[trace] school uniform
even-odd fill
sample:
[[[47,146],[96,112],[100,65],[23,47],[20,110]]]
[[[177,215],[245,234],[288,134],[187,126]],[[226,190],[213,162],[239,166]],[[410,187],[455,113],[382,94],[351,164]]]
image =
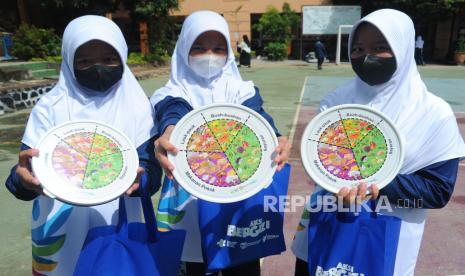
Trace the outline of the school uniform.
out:
[[[239,59],[239,65],[242,66],[242,65],[246,66],[250,66],[251,64],[251,51],[249,43],[243,41],[237,45],[237,49],[240,54]]]
[[[258,90],[251,81],[243,81],[237,68],[233,52],[230,43],[228,27],[225,19],[216,13],[207,11],[202,11],[191,14],[184,23],[171,61],[171,70],[170,79],[165,86],[155,91],[150,101],[155,108],[155,119],[158,125],[159,134],[162,134],[169,125],[174,125],[191,110],[213,103],[225,103],[242,104],[254,110],[263,116],[273,127],[277,135],[279,135],[272,118],[263,109],[263,101]],[[188,275],[200,275],[204,269],[199,224],[199,218],[197,200],[180,187],[174,179],[174,185],[169,187],[163,184],[162,193],[158,209],[157,223],[160,231],[168,231],[172,229],[183,229],[187,232],[182,255],[182,261],[188,262]],[[193,71],[189,65],[189,51],[197,37],[207,31],[218,31],[226,38],[228,53],[225,64],[221,71],[210,78],[201,77]],[[256,272],[257,264],[259,269],[259,264],[257,260],[248,265],[249,269]]]
[[[70,22],[66,28],[63,36],[62,55],[63,59],[58,83],[49,93],[41,98],[31,112],[22,141],[22,150],[35,147],[37,143],[46,132],[57,125],[74,120],[94,120],[106,123],[123,132],[135,146],[139,154],[140,166],[144,168],[151,184],[152,193],[157,191],[161,176],[161,169],[153,154],[153,141],[156,131],[152,118],[153,110],[145,94],[126,64],[127,56],[127,46],[119,27],[109,19],[99,16],[82,16]],[[84,207],[70,205],[25,189],[21,184],[13,168],[5,186],[20,200],[33,200],[31,239],[32,239],[32,270],[34,275],[72,275],[88,230],[94,227],[115,224],[118,217],[118,199],[98,206]],[[78,47],[95,38],[111,45],[118,53],[124,68],[122,78],[105,92],[97,92],[84,87],[77,82],[73,67],[75,54]],[[141,221],[141,207],[139,198],[126,198],[126,207],[129,221]]]
[[[384,113],[394,124],[399,131],[404,141],[405,158],[400,172],[391,183],[380,191],[381,196],[387,196],[393,208],[392,212],[381,212],[382,215],[398,217],[402,220],[395,264],[394,275],[413,275],[424,229],[427,209],[444,207],[450,198],[456,181],[459,160],[465,156],[465,145],[459,131],[453,111],[445,101],[429,92],[420,76],[415,63],[414,54],[415,49],[414,40],[415,33],[413,24],[410,18],[402,12],[387,9],[371,13],[356,23],[349,38],[349,45],[352,45],[355,30],[363,22],[371,23],[381,32],[388,42],[395,57],[397,67],[391,78],[385,83],[371,86],[361,80],[358,76],[325,97],[320,104],[320,111],[342,104],[362,104]],[[291,249],[298,259],[299,272],[303,273],[302,262],[306,262],[308,250],[313,250],[307,246],[307,229],[311,214],[306,207]],[[321,188],[317,186],[314,193],[320,192]],[[363,252],[354,252],[354,254],[363,254]]]

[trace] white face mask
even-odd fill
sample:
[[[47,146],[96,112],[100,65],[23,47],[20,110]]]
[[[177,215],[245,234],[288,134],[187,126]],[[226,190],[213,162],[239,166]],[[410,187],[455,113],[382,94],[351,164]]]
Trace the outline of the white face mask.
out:
[[[216,75],[221,71],[224,66],[226,62],[226,56],[221,56],[213,54],[202,54],[204,55],[193,56],[189,56],[189,65],[194,72],[198,75],[204,78],[208,79]]]

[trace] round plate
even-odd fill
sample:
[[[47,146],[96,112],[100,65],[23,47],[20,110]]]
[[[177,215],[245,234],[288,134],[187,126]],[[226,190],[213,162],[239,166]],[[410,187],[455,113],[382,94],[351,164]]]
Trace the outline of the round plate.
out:
[[[98,205],[112,200],[123,194],[132,184],[135,179],[139,162],[137,152],[130,140],[121,132],[108,125],[93,121],[71,121],[55,127],[46,133],[36,146],[40,153],[38,157],[32,158],[32,168],[36,176],[40,181],[46,195],[76,205]]]
[[[303,135],[301,145],[301,155],[304,167],[312,179],[318,184],[330,192],[336,193],[343,187],[351,188],[365,182],[368,185],[375,184],[381,189],[391,182],[398,173],[402,165],[403,159],[402,138],[392,122],[381,113],[371,108],[361,105],[351,104],[336,106],[324,111],[315,117],[306,128]]]
[[[212,202],[224,203],[240,201],[253,195],[271,183],[277,165],[273,161],[275,149],[278,143],[274,130],[264,118],[252,110],[243,106],[230,104],[213,104],[191,111],[178,122],[172,133],[169,141],[179,149],[178,155],[169,155],[169,160],[174,164],[175,168],[173,175],[182,187],[195,197]]]

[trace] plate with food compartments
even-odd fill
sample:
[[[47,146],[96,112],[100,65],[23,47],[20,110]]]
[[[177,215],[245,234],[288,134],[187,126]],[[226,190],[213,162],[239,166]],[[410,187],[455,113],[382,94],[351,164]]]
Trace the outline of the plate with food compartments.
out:
[[[168,157],[175,167],[173,175],[179,184],[188,192],[195,197],[212,202],[224,203],[240,201],[253,195],[269,185],[275,172],[277,165],[273,160],[278,142],[275,132],[269,123],[260,115],[254,111],[244,106],[232,104],[213,104],[191,111],[178,122],[172,132],[170,142],[177,147],[179,151],[176,155],[169,154]]]
[[[330,192],[336,193],[343,187],[351,188],[363,183],[368,185],[375,184],[381,189],[390,183],[399,172],[402,165],[404,155],[402,138],[395,126],[384,114],[366,106],[353,104],[332,107],[318,114],[307,126],[303,134],[301,144],[301,156],[304,167],[311,178],[318,184]]]
[[[70,121],[55,127],[45,134],[35,147],[39,150],[39,157],[32,157],[32,168],[35,175],[40,181],[46,195],[74,205],[98,205],[115,199],[124,193],[133,183],[137,175],[138,161],[138,155],[134,146],[125,134],[115,128],[100,122],[84,120],[80,121]]]

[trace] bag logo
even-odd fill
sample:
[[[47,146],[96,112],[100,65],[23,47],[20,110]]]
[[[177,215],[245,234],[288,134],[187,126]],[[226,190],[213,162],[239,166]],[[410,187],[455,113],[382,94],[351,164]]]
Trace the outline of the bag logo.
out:
[[[316,273],[315,271],[315,276],[365,276],[364,273],[360,273],[354,272],[354,267],[348,264],[344,264],[340,262],[339,262],[337,266],[329,269],[326,272],[321,266],[317,266]]]
[[[255,238],[262,234],[266,231],[271,228],[271,224],[269,220],[263,220],[262,218],[251,221],[248,227],[238,227],[235,225],[228,225],[227,232],[227,238]],[[249,242],[245,242],[233,241],[221,238],[216,244],[222,248],[226,247],[231,248],[237,248],[238,243],[240,248],[240,249],[244,250],[251,246],[258,245],[258,244],[267,242],[267,241],[279,238],[279,235],[269,235],[265,233],[262,237],[260,237],[256,240]]]
[[[252,220],[249,227],[238,227],[235,225],[229,225],[227,231],[227,236],[232,237],[239,237],[243,238],[252,237],[256,237],[268,229],[270,229],[270,222],[269,220],[265,221],[263,221],[263,219]]]

